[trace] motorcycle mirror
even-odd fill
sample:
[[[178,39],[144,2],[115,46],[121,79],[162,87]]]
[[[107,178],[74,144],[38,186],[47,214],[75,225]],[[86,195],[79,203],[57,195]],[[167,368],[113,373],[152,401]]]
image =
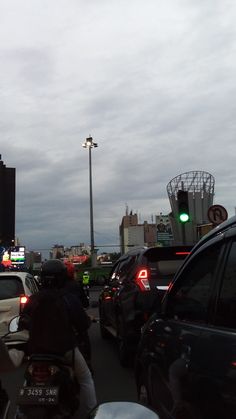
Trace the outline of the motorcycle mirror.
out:
[[[106,402],[99,405],[94,409],[93,409],[88,418],[89,419],[136,419],[160,419],[157,413],[143,405],[136,402],[114,401],[116,402]]]
[[[19,320],[19,316],[15,317],[10,321],[9,326],[9,332],[12,333],[17,332],[18,330]]]

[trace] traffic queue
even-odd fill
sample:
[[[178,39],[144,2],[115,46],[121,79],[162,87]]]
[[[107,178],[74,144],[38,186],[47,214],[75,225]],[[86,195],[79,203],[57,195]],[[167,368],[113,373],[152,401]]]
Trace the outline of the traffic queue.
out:
[[[204,236],[194,247],[182,246],[167,248],[136,248],[120,257],[114,265],[99,296],[98,305],[100,334],[109,347],[111,337],[116,339],[121,366],[133,368],[137,391],[137,401],[148,407],[162,419],[220,419],[224,417],[231,419],[236,418],[236,351],[236,277],[236,216],[224,222]],[[21,276],[0,273],[0,284],[4,284],[0,302],[10,300],[10,290],[14,289],[14,298],[18,298],[18,332],[27,329],[31,346],[27,342],[28,358],[25,379],[17,405],[16,418],[47,417],[68,417],[80,410],[80,418],[86,418],[97,404],[93,378],[93,367],[90,361],[91,348],[89,340],[84,339],[87,330],[82,331],[79,323],[76,334],[67,335],[66,344],[62,339],[78,316],[78,301],[84,293],[89,308],[89,273],[85,270],[81,286],[68,278],[68,267],[54,260],[52,271],[46,269],[46,289],[34,293],[29,297],[34,311],[29,310],[30,304],[20,298],[25,291]],[[60,326],[50,324],[53,319],[53,306],[57,308],[57,318]],[[75,374],[72,381],[65,379],[67,370],[72,367]],[[37,340],[33,331],[35,327],[42,330],[41,339]],[[62,299],[65,311],[70,313],[59,319],[59,313],[62,309]],[[55,331],[46,335],[42,322]],[[44,311],[38,302],[38,294],[42,295]],[[86,314],[86,310],[81,301],[81,308]],[[60,334],[64,321],[65,331]],[[87,329],[91,321],[91,317],[87,322]],[[62,394],[67,395],[62,402]]]

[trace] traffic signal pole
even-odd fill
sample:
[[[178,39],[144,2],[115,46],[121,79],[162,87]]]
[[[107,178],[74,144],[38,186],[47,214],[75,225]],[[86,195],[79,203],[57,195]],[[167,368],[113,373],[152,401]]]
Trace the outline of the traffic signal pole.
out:
[[[189,209],[188,198],[188,191],[182,190],[178,190],[177,196],[178,210],[178,220],[181,224],[182,239],[183,245],[186,245],[186,234],[185,225],[190,219]]]
[[[185,223],[180,224],[182,225],[182,239],[183,245],[186,245],[186,236],[185,227]]]

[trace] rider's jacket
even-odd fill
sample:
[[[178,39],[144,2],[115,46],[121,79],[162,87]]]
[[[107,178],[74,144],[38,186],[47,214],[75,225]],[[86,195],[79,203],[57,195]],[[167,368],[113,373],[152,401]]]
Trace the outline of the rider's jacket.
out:
[[[61,355],[77,346],[77,339],[76,335],[82,336],[86,333],[91,321],[81,304],[78,298],[65,289],[60,290],[54,289],[41,289],[38,293],[31,295],[22,312],[20,321],[21,327],[29,330],[28,353],[51,353]]]
[[[90,278],[89,274],[83,274],[83,278],[82,279],[83,285],[89,285]]]

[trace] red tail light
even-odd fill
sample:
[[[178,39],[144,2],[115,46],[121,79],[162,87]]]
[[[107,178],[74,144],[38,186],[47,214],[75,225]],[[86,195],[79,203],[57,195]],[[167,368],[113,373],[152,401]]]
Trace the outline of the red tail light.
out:
[[[55,374],[58,370],[58,367],[57,367],[53,365],[42,363],[33,363],[28,367],[28,371],[34,381],[35,382],[40,383],[44,383],[50,380],[51,376]]]
[[[20,313],[21,313],[26,303],[28,302],[29,298],[29,297],[25,295],[21,295],[20,298]]]
[[[20,299],[20,304],[23,305],[27,303],[28,299],[28,297],[26,296],[21,296]]]
[[[141,290],[142,291],[149,291],[150,289],[149,279],[150,275],[149,269],[145,268],[140,268],[136,276],[135,281]]]
[[[183,251],[179,252],[175,252],[176,255],[186,255],[186,256],[190,254],[190,252],[186,251]]]

